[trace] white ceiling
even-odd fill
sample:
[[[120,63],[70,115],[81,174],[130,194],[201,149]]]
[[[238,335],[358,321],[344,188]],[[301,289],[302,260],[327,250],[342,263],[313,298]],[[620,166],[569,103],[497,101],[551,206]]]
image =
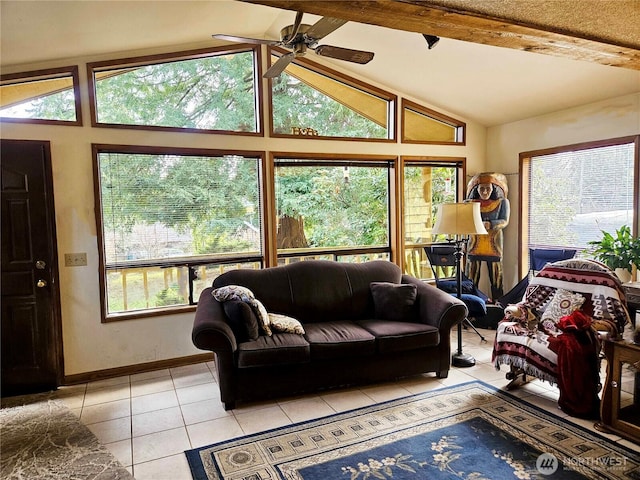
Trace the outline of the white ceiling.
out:
[[[376,57],[365,66],[337,61],[320,60],[399,91],[410,97],[487,126],[493,126],[622,95],[640,92],[640,71],[625,69],[443,38],[434,49],[428,50],[421,34],[350,22],[325,38],[322,43],[373,51]],[[215,45],[221,43],[210,38],[212,33],[219,33],[252,37],[278,39],[280,28],[293,22],[295,12],[226,0],[199,1],[28,1],[0,0],[0,65],[4,72],[20,70],[19,65],[60,60],[63,66],[72,58],[160,48]],[[320,17],[305,14],[304,23],[312,23]],[[312,52],[308,58],[318,60]]]

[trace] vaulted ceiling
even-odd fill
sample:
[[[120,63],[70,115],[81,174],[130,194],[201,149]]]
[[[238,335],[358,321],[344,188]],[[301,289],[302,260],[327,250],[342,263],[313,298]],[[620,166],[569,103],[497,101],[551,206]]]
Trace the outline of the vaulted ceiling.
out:
[[[242,0],[247,2],[344,19],[406,31],[433,35],[470,42],[540,53],[640,70],[640,4],[637,0],[627,1],[541,0],[537,1],[471,0],[404,0],[370,1],[337,0],[318,2],[295,0]]]
[[[295,1],[283,0],[143,1],[26,1],[2,0],[0,4],[0,64],[3,73],[19,71],[22,65],[67,64],[77,57],[116,56],[168,49],[220,45],[210,37],[215,32],[242,36],[278,39],[281,28],[294,22],[295,10],[305,11],[304,23],[314,23],[322,14],[347,19],[348,23],[326,37],[322,43],[375,52],[375,59],[366,65],[358,65],[308,54],[308,58],[401,91],[411,98],[488,126],[510,122],[621,95],[640,92],[640,0],[477,0]],[[442,37],[435,48],[429,51],[420,32]]]

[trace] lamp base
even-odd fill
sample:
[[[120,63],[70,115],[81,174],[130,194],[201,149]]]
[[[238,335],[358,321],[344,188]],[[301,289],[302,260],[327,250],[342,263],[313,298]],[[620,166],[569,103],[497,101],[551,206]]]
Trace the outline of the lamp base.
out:
[[[475,365],[476,361],[474,357],[468,354],[461,353],[457,353],[452,356],[452,365],[455,367],[470,367]]]

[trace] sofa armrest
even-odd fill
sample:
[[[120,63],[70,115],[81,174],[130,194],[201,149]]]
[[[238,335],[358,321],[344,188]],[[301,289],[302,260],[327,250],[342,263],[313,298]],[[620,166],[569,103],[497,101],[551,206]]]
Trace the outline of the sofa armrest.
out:
[[[227,318],[221,303],[216,300],[211,294],[212,288],[205,288],[201,293],[198,303],[192,331],[192,340],[194,345],[200,349],[212,351],[220,354],[227,353],[233,354],[237,348],[237,342],[234,334],[227,322]]]
[[[448,332],[455,326],[466,318],[468,311],[467,307],[463,302],[452,295],[409,275],[402,275],[402,283],[409,283],[417,286],[417,300],[419,303],[419,318],[422,323],[428,324],[434,326],[440,330]]]

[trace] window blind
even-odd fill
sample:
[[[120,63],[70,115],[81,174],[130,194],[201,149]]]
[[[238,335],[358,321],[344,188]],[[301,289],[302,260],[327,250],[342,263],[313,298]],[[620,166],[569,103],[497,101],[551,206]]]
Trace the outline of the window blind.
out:
[[[529,164],[529,247],[547,246],[589,248],[588,241],[600,239],[602,230],[612,233],[623,225],[632,225],[633,217],[634,171],[634,143],[627,143],[531,157]]]

